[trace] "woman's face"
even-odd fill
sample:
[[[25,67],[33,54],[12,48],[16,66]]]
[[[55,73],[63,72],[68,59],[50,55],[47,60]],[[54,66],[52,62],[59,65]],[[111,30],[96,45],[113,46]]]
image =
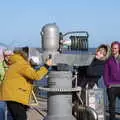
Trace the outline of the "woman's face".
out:
[[[95,58],[96,56],[96,59],[101,59],[105,57],[107,53],[105,49],[103,48],[101,48],[97,50],[96,54]]]

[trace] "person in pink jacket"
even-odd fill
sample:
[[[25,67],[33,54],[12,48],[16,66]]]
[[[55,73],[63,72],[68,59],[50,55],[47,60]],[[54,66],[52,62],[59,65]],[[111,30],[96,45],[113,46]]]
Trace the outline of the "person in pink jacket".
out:
[[[115,118],[115,110],[116,98],[119,97],[120,97],[120,42],[116,41],[111,44],[112,56],[106,61],[104,69],[104,74],[103,76],[105,84],[107,88],[107,92],[108,96],[109,104],[110,120],[114,120]]]

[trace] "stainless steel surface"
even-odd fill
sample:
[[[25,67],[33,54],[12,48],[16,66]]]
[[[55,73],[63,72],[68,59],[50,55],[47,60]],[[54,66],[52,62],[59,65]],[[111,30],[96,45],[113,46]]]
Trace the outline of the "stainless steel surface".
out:
[[[42,40],[42,46],[43,50],[47,51],[51,50],[49,51],[57,51],[59,47],[59,30],[58,26],[54,23],[52,24],[48,24],[44,25],[41,32]]]
[[[69,92],[66,93],[62,92],[61,93],[56,91],[57,92],[48,92],[48,114],[47,116],[48,120],[72,120],[76,119],[72,116],[72,92],[67,91]],[[72,73],[69,71],[51,71],[48,75],[48,84],[49,88],[61,88],[63,89],[72,88]]]

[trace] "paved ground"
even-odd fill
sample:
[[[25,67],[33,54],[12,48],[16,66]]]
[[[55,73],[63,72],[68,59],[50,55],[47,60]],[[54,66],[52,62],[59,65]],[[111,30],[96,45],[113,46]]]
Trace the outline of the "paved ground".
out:
[[[46,105],[47,101],[45,100],[40,99],[42,100],[40,100],[41,102],[39,106],[34,106],[36,105],[31,106],[31,107],[27,113],[28,117],[28,120],[43,120],[44,118],[47,114],[46,109],[47,111],[46,107],[47,109],[47,103]],[[5,120],[5,108],[6,104],[4,102],[0,102],[0,120]],[[11,120],[12,120],[10,113],[8,113],[8,119],[7,120]],[[114,120],[120,120],[120,115],[116,115],[116,119]],[[108,115],[108,113],[106,114],[107,118],[106,120],[108,120],[109,113]]]
[[[45,112],[47,107],[46,105],[48,104],[46,104],[47,102],[43,100],[42,99],[40,104],[42,105],[31,105],[30,109],[27,111],[28,120],[43,120],[44,118],[47,114],[47,112]],[[8,111],[7,119],[5,117],[6,108],[6,104],[4,102],[0,102],[0,120],[8,120],[12,120],[12,118],[9,112]]]

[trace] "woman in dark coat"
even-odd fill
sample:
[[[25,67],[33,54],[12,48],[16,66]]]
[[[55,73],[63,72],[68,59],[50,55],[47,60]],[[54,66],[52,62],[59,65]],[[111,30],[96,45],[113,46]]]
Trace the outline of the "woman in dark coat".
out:
[[[99,46],[96,50],[95,56],[93,60],[89,66],[85,66],[79,67],[78,72],[78,86],[82,87],[83,89],[82,88],[81,96],[83,104],[85,104],[85,93],[84,88],[86,88],[91,89],[95,87],[95,85],[98,85],[98,81],[101,77],[103,75],[103,71],[105,62],[109,57],[111,52],[109,51],[111,51],[109,46],[107,45],[102,44],[102,45]],[[75,112],[76,110],[77,112],[76,106],[80,105],[81,104],[79,100],[78,96],[75,92],[73,95],[73,104],[74,102],[73,109],[73,115],[76,115],[74,114]],[[82,111],[82,113],[79,113],[77,117],[79,118],[80,117],[84,119],[85,119],[85,118],[84,114],[85,115]],[[82,116],[79,116],[80,115]]]
[[[87,88],[93,88],[93,87],[96,83],[98,86],[98,82],[99,78],[103,75],[103,70],[105,61],[109,58],[111,52],[109,51],[111,51],[109,46],[104,44],[103,44],[99,46],[96,50],[95,56],[93,60],[89,66],[83,66],[78,68],[78,86],[83,87],[81,88],[86,88],[87,85]]]
[[[109,57],[111,52],[110,51],[110,47],[106,45],[103,44],[99,46],[96,51],[95,57],[90,65],[88,66],[87,71],[87,77],[86,75],[87,79],[87,87],[89,88],[93,88],[95,84],[98,85],[98,81],[103,74],[103,71],[105,62]]]

